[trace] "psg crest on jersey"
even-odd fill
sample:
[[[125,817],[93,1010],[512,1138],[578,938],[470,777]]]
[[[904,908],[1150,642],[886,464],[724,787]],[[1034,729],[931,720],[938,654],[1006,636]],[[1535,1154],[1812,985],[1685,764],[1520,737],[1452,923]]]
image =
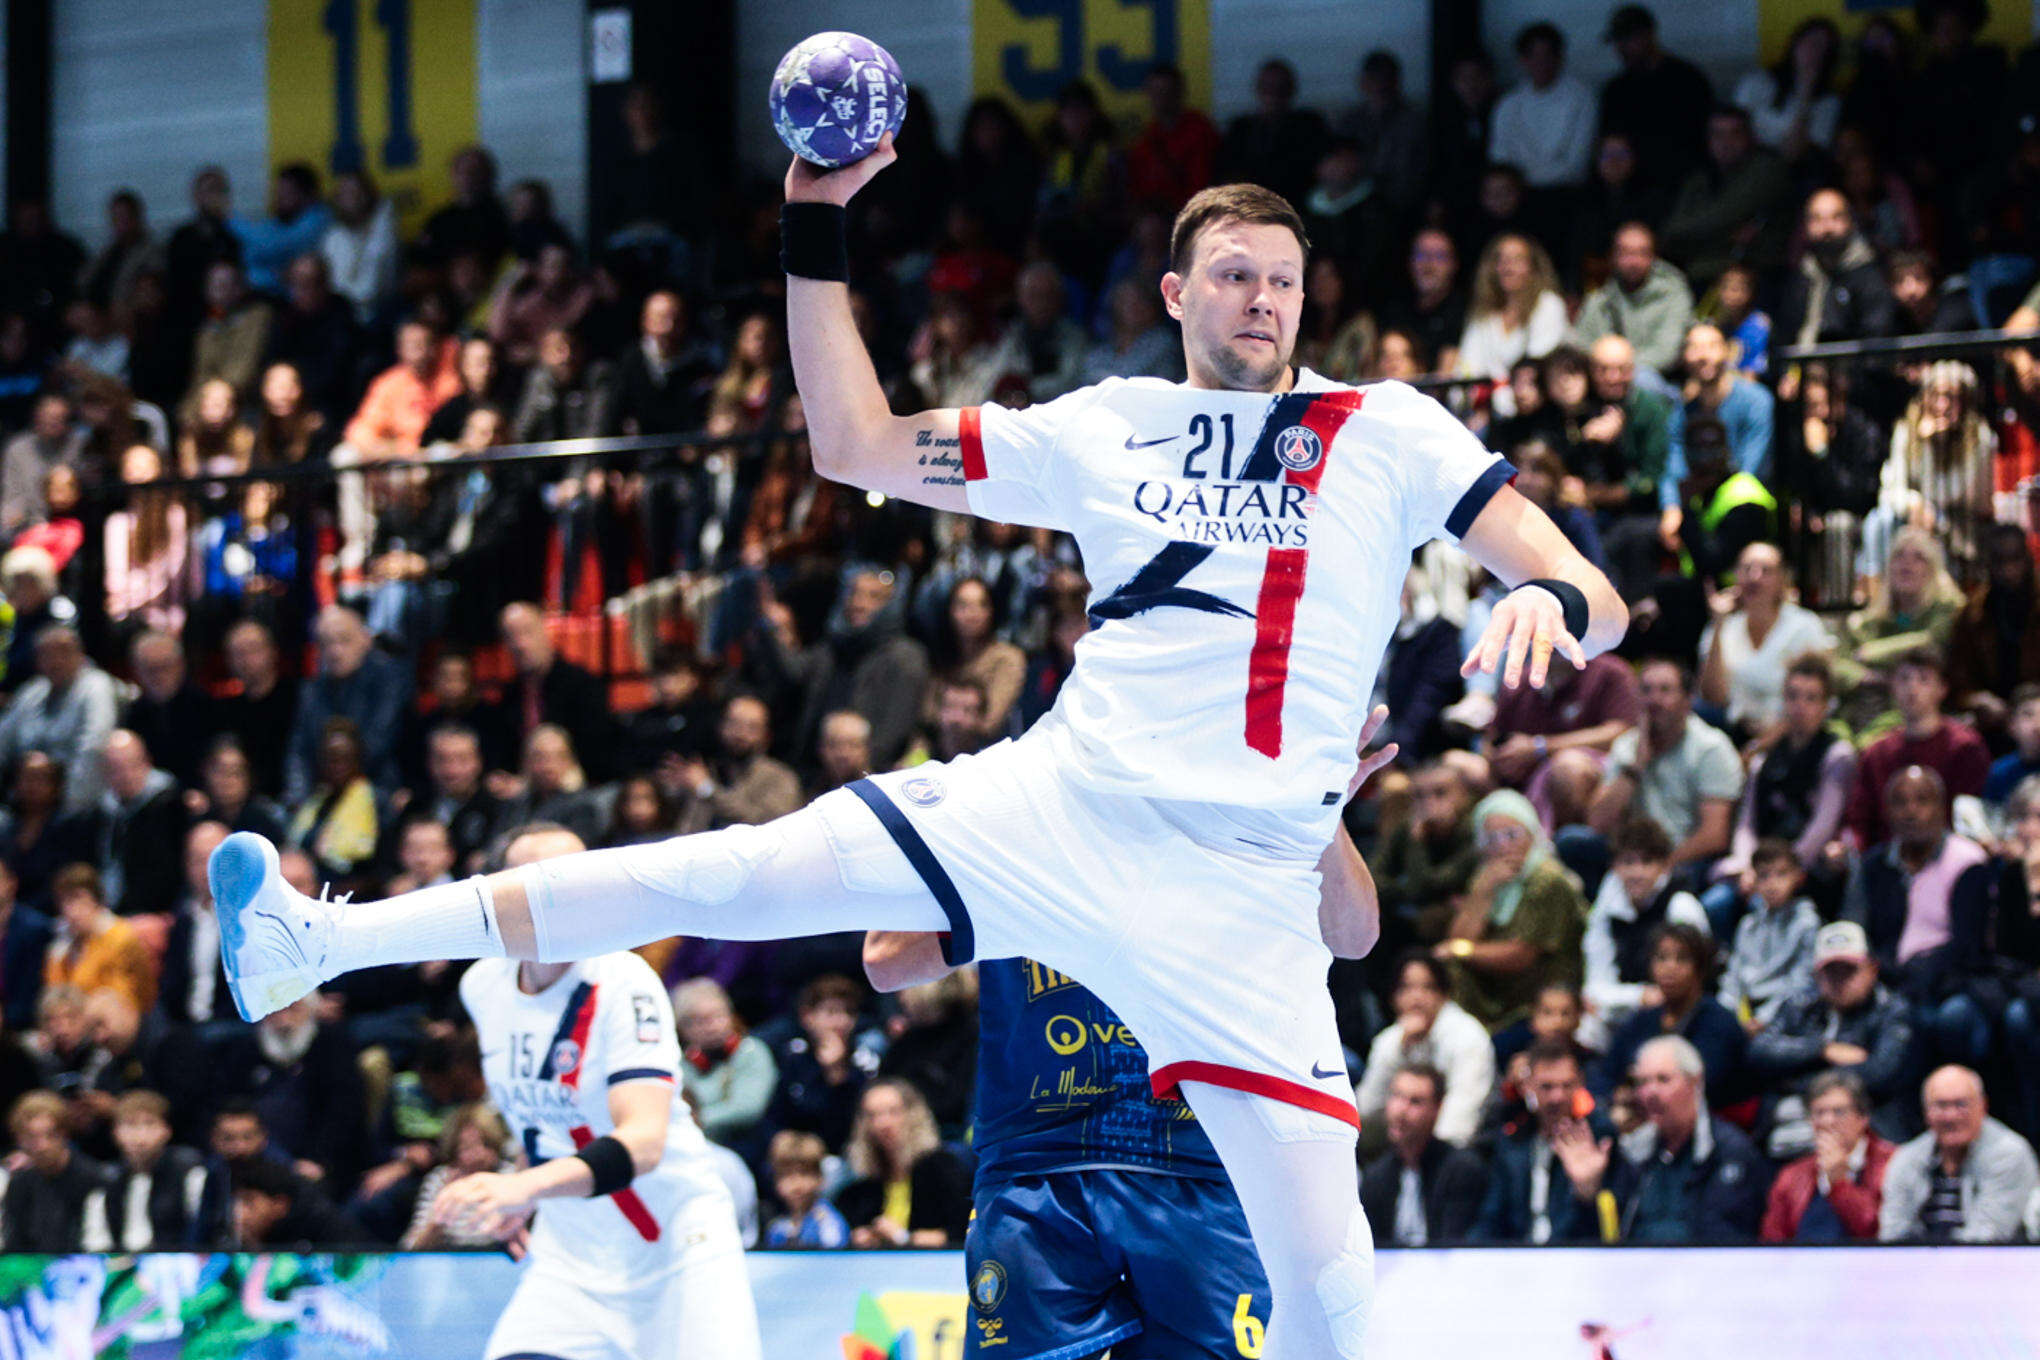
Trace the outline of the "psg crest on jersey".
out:
[[[924,807],[932,806],[942,801],[946,791],[942,781],[932,777],[918,777],[904,782],[901,786],[901,794],[914,804]]]
[[[561,1039],[553,1047],[551,1053],[552,1068],[556,1077],[562,1077],[576,1070],[581,1060],[581,1048],[573,1039]]]
[[[1323,456],[1323,447],[1319,436],[1306,426],[1294,425],[1279,432],[1274,438],[1273,449],[1277,461],[1287,469],[1299,472],[1307,471],[1318,465]]]

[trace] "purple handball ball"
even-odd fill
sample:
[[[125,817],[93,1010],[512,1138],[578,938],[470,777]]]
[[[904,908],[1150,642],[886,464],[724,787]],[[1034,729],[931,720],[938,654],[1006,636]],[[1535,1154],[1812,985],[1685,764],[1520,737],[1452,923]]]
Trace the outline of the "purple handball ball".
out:
[[[821,32],[801,41],[783,57],[773,76],[769,104],[774,129],[792,152],[820,168],[835,169],[852,163],[871,153],[886,133],[897,133],[905,113],[905,85],[898,64],[884,48],[866,38],[846,32]]]

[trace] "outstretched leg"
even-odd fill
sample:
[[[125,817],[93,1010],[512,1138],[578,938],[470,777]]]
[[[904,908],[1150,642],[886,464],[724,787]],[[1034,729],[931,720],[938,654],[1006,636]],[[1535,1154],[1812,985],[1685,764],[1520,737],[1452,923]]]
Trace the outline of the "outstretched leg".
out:
[[[1355,1129],[1329,1115],[1207,1083],[1186,1081],[1181,1088],[1222,1160],[1240,1200],[1269,1282],[1272,1304],[1260,1360],[1359,1360],[1374,1298],[1373,1238],[1359,1201]]]
[[[370,903],[340,906],[307,899],[282,882],[273,848],[263,838],[240,832],[216,849],[210,868],[228,977],[241,1013],[250,1020],[280,1008],[333,976],[376,965],[508,955],[550,961],[584,958],[682,934],[729,940],[771,940],[853,929],[945,931],[950,921],[904,856],[887,846],[882,861],[843,865],[816,805],[763,826],[741,826],[646,845],[582,853]]]

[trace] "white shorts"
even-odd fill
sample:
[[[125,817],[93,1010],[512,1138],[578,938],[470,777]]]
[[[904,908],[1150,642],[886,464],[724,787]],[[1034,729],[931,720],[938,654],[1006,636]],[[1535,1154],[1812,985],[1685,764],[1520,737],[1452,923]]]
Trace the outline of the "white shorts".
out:
[[[683,1360],[712,1356],[722,1360],[761,1360],[761,1342],[744,1254],[726,1203],[714,1203],[720,1213],[691,1216],[684,1211],[669,1228],[680,1256],[674,1268],[648,1280],[597,1286],[566,1264],[534,1254],[493,1330],[483,1354],[488,1360]]]
[[[1159,1097],[1171,1095],[1182,1081],[1201,1081],[1270,1097],[1359,1125],[1326,982],[1331,956],[1320,936],[1317,854],[1244,840],[1252,813],[1087,789],[1069,778],[1055,742],[1037,730],[978,754],[873,776],[814,802],[848,889],[898,894],[925,883],[949,917],[948,959],[1028,957],[1075,978],[1099,995],[1137,1035],[1149,1057],[1151,1084]]]

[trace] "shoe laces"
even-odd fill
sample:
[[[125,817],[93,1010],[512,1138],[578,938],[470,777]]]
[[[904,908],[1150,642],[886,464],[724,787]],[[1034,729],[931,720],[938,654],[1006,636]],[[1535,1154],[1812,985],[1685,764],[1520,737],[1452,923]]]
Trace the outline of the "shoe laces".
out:
[[[319,894],[315,900],[321,904],[336,908],[343,908],[349,905],[354,894],[351,890],[336,897],[333,895],[331,881],[322,882]],[[307,919],[304,924],[308,930],[314,923],[311,919]]]

